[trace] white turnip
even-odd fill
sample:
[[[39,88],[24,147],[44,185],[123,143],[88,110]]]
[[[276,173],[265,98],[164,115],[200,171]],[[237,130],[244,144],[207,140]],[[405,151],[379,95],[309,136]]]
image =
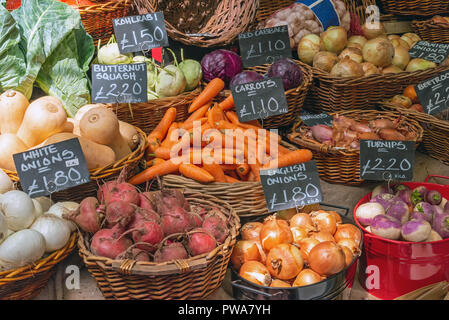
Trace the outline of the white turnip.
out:
[[[402,237],[405,241],[418,242],[425,241],[429,237],[431,229],[432,229],[430,223],[424,220],[410,220],[402,225],[401,231]]]
[[[9,177],[4,171],[0,169],[0,194],[3,194],[14,189],[14,185],[12,181]]]
[[[1,210],[5,216],[10,230],[17,231],[28,228],[33,222],[35,218],[35,208],[34,204],[32,200],[25,192],[17,190],[12,190],[4,194],[1,199]]]
[[[411,216],[412,219],[423,220],[428,221],[426,222],[432,223],[433,218],[434,214],[433,206],[430,204],[426,202],[420,202],[415,206]]]
[[[396,240],[400,238],[401,232],[401,223],[396,219],[390,216],[384,215],[377,215],[372,221],[370,228],[371,232],[374,234],[387,239]]]
[[[30,229],[35,230],[41,233],[45,237],[46,251],[47,253],[55,251],[60,249],[64,247],[68,241],[71,233],[68,224],[62,219],[55,216],[51,214],[44,214],[35,220]]]
[[[9,269],[21,267],[36,261],[42,257],[45,252],[45,239],[43,235],[37,231],[28,229],[24,229],[14,233],[5,240],[0,246],[0,268]]]
[[[383,207],[383,206],[378,203],[373,203],[369,202],[371,203],[366,203],[359,206],[356,211],[356,216],[359,222],[364,226],[369,226],[374,218],[378,215],[385,215],[385,211]]]

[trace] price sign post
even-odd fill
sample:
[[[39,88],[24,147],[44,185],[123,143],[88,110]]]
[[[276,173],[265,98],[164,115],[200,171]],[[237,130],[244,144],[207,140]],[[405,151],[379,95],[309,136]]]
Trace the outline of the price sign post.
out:
[[[47,195],[79,185],[90,182],[90,174],[78,139],[75,138],[39,148],[16,154],[13,155],[14,162],[19,176],[22,188],[30,197],[37,197]]]
[[[270,64],[282,58],[291,58],[292,56],[288,31],[288,25],[263,29],[245,33],[239,34],[239,46],[243,64],[245,68],[266,64]]]
[[[283,85],[281,78],[270,78],[231,87],[231,89],[238,117],[241,122],[245,122],[258,119],[263,119],[272,116],[288,113],[288,106]]]
[[[306,126],[311,127],[317,125],[323,125],[332,126],[333,119],[329,114],[325,112],[317,114],[308,112],[304,110],[302,110],[300,114],[300,119],[304,122]]]
[[[260,170],[260,176],[262,185],[264,192],[268,210],[269,212],[273,212],[286,209],[318,203],[322,202],[322,195],[319,177],[315,161],[310,161],[305,163],[274,169]]]
[[[97,64],[92,64],[92,103],[140,103],[148,101],[147,90],[147,67],[145,63],[137,63],[135,64],[101,65]]]
[[[447,71],[442,73],[436,77],[425,81],[415,86],[415,90],[417,94],[419,100],[423,108],[426,113],[431,115],[435,115],[449,108],[449,71]]]
[[[421,58],[439,64],[443,62],[449,55],[449,44],[435,43],[430,42],[426,41],[419,41],[409,50],[410,58]]]
[[[115,35],[119,48],[120,53],[124,54],[125,53],[139,52],[144,50],[147,51],[154,48],[169,46],[165,23],[163,12],[157,12],[155,13],[149,13],[141,15],[123,17],[112,20]]]
[[[387,181],[391,180],[398,181],[413,181],[413,171],[415,159],[415,142],[411,141],[391,141],[369,140],[360,140],[360,164],[361,178],[366,180]]]

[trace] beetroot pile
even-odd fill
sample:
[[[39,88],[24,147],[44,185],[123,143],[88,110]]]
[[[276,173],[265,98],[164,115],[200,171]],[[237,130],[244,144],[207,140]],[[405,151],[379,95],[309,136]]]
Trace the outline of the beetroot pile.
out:
[[[185,259],[210,252],[225,241],[229,233],[228,219],[219,208],[189,204],[180,190],[165,189],[160,191],[148,192],[139,192],[133,185],[119,180],[109,181],[102,185],[98,191],[98,198],[90,197],[84,199],[77,210],[70,213],[64,217],[73,221],[84,231],[93,234],[91,241],[91,250],[94,255],[115,259],[133,259],[137,261],[146,261],[163,262],[178,259]]]

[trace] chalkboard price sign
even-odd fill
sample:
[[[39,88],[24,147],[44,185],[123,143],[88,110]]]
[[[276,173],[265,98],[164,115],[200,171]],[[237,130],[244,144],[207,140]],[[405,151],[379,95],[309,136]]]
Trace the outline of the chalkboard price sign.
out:
[[[239,119],[241,122],[245,122],[257,119],[263,119],[272,116],[288,113],[288,107],[281,78],[270,78],[244,84],[234,86],[231,89]]]
[[[415,159],[415,142],[411,141],[391,141],[369,140],[360,140],[360,166],[361,178],[366,180],[387,181],[391,180],[398,181],[409,181],[413,180],[413,171]]]
[[[133,64],[104,65],[96,64],[92,64],[92,103],[140,103],[148,101],[147,92],[147,68],[145,63],[137,63]]]
[[[290,42],[287,25],[273,27],[239,34],[239,44],[242,61],[245,68],[265,64],[270,64],[282,58],[291,58],[292,56]]]
[[[35,197],[44,196],[76,186],[90,182],[90,175],[78,138],[68,140],[64,141],[36,149],[12,155],[14,160],[20,180],[22,189],[31,197]]]
[[[419,100],[423,108],[426,113],[431,115],[435,115],[449,108],[449,71],[445,71],[447,72],[442,73],[436,77],[425,81],[415,86],[415,90],[417,94]]]
[[[305,163],[274,169],[261,170],[260,175],[261,181],[265,196],[268,211],[271,212],[318,203],[322,202],[322,194],[319,177],[316,165],[316,161],[310,161]]]
[[[333,119],[329,114],[325,112],[317,114],[308,112],[309,111],[302,110],[300,114],[300,119],[303,121],[306,126],[311,127],[317,125],[323,125],[332,126]]]
[[[146,51],[155,48],[168,46],[168,40],[163,12],[157,12],[155,13],[150,13],[134,16],[130,16],[113,19],[113,26],[120,53],[126,53]]]
[[[419,41],[409,50],[410,58],[420,58],[440,64],[442,62],[449,56],[449,44],[435,43],[430,42],[426,41]]]

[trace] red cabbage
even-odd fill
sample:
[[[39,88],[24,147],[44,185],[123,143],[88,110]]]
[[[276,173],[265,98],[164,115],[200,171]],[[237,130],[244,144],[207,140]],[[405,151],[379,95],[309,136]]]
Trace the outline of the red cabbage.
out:
[[[284,90],[288,90],[292,88],[298,87],[303,81],[303,73],[301,69],[298,64],[296,64],[293,60],[288,58],[284,58],[277,61],[271,65],[268,71],[267,76],[271,78],[278,77],[282,78],[283,82]]]
[[[233,52],[228,50],[221,49],[210,52],[203,57],[201,64],[203,73],[203,77],[207,83],[216,78],[220,78],[228,85],[231,80],[234,76],[242,71],[242,62],[240,56]]]
[[[243,84],[260,80],[264,79],[263,78],[263,76],[253,71],[244,71],[240,73],[239,73],[233,77],[231,81],[229,87],[233,87],[237,85]]]

